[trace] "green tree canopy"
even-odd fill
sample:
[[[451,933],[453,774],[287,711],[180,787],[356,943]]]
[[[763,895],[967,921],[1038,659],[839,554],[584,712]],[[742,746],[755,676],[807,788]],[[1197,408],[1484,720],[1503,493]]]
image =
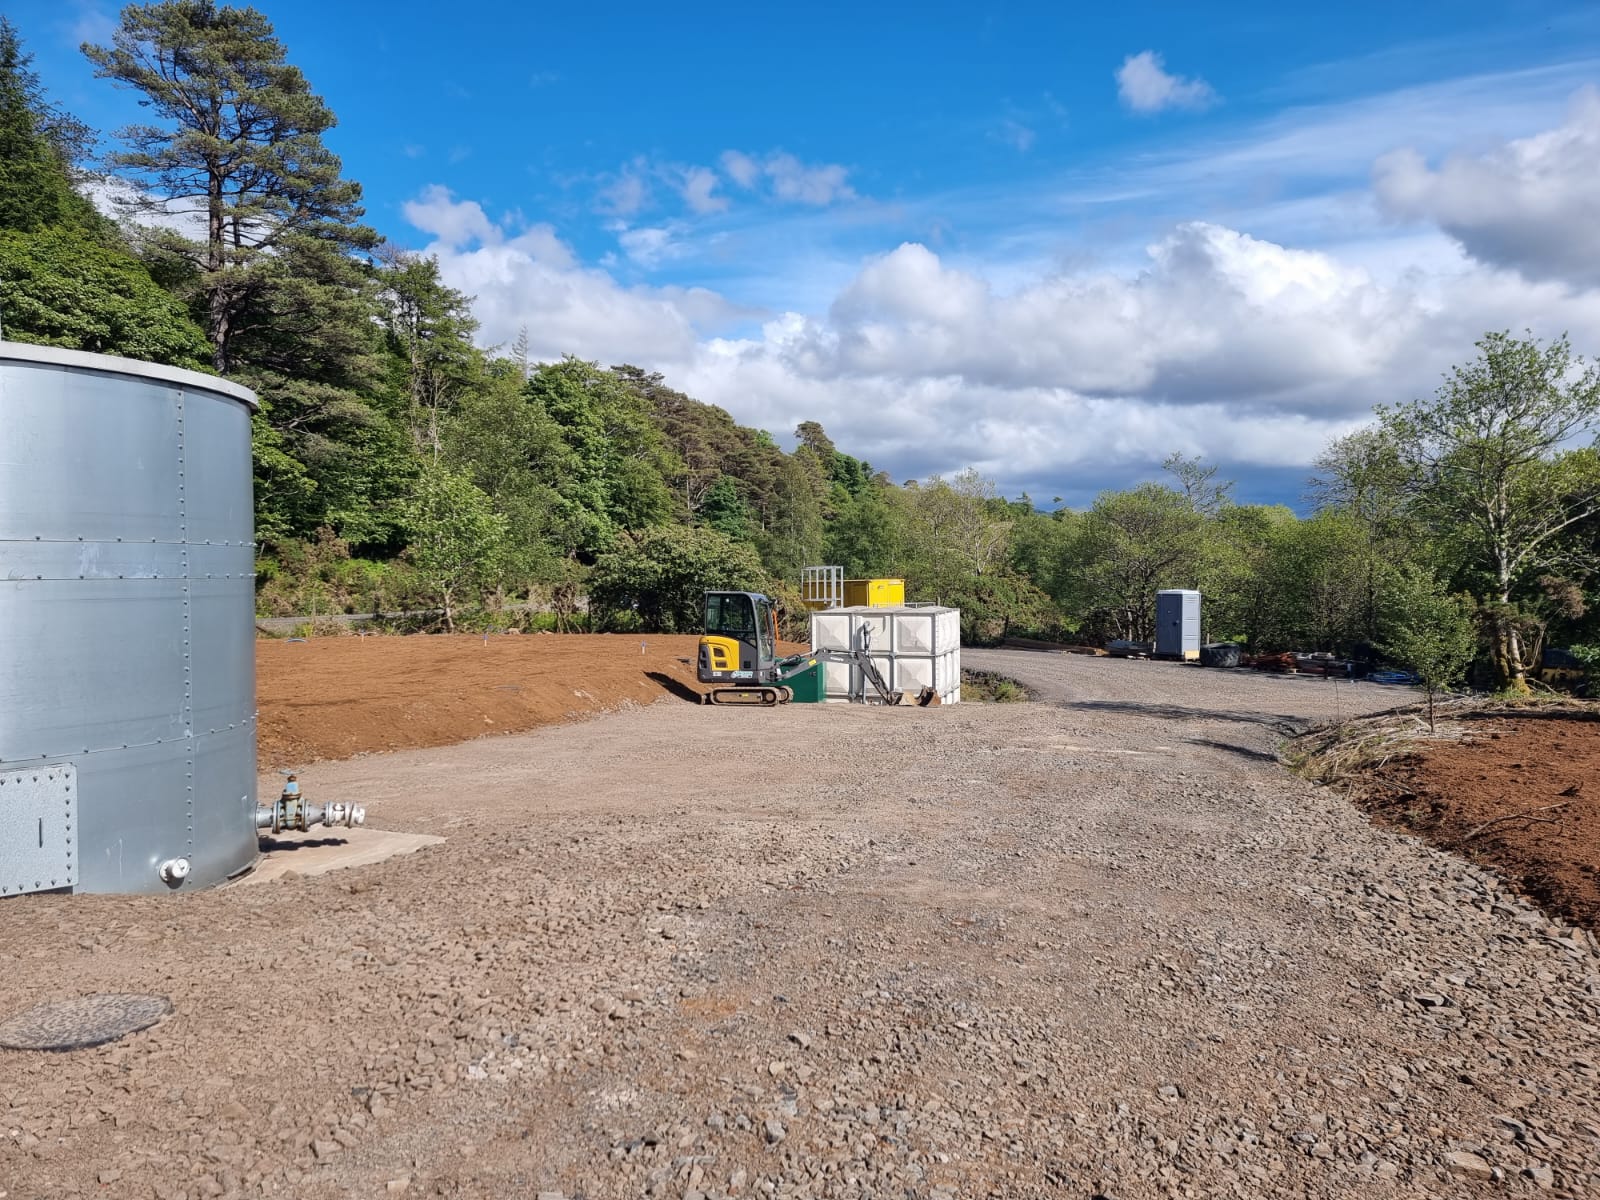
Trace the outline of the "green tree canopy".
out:
[[[416,444],[437,455],[442,447],[441,422],[482,379],[482,356],[471,340],[478,326],[470,311],[470,298],[442,283],[438,260],[386,245],[379,254],[385,268],[377,276],[387,344],[400,376],[396,390],[405,397],[406,420]]]
[[[632,614],[643,630],[665,632],[693,632],[701,628],[703,593],[708,590],[765,591],[769,585],[767,575],[752,547],[736,543],[718,530],[665,525],[622,537],[616,549],[599,557],[590,581],[589,594],[593,610],[613,616]]]
[[[106,226],[89,201],[74,190],[71,175],[74,159],[85,151],[93,139],[86,126],[50,103],[11,20],[0,15],[0,229],[27,233],[48,228],[71,228],[88,235],[102,235]]]
[[[1183,494],[1152,482],[1124,492],[1102,494],[1082,520],[1064,572],[1069,602],[1082,608],[1092,625],[1114,637],[1149,641],[1153,636],[1155,617],[1155,592],[1161,588],[1190,586],[1195,578],[1201,552],[1204,519]]]
[[[162,290],[136,258],[69,228],[47,228],[28,233],[0,230],[0,318],[6,338],[196,368],[209,367],[208,345],[179,302]]]
[[[1414,671],[1427,693],[1429,727],[1434,729],[1434,704],[1437,693],[1459,682],[1477,651],[1477,635],[1471,602],[1462,596],[1451,596],[1430,572],[1408,564],[1391,575],[1384,598],[1385,633],[1382,649],[1398,662]]]
[[[420,470],[404,515],[411,534],[408,555],[419,574],[431,588],[442,611],[445,628],[453,631],[456,612],[463,594],[498,584],[507,525],[506,518],[495,511],[490,500],[467,476],[441,463],[427,462]]]
[[[202,365],[209,358],[203,337],[177,300],[166,293],[121,241],[114,227],[73,187],[72,160],[91,139],[83,125],[48,102],[11,22],[0,16],[0,323],[7,338],[192,367]]]
[[[525,392],[558,427],[566,452],[554,465],[560,473],[548,481],[559,494],[570,554],[591,557],[615,545],[619,533],[663,523],[672,512],[672,498],[664,480],[678,469],[674,455],[654,422],[644,399],[615,374],[592,363],[571,357],[536,368]]]

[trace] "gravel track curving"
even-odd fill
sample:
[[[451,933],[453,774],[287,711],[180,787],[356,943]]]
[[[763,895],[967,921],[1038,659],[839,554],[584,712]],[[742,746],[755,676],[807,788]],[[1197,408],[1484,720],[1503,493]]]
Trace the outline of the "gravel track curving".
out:
[[[896,1197],[1018,1197],[1600,1195],[1600,957],[1591,938],[1547,921],[1474,867],[1373,827],[1338,796],[1295,780],[1272,760],[1278,739],[1309,721],[1384,707],[1408,697],[1377,686],[1016,651],[966,652],[968,665],[1023,679],[1038,702],[923,710],[796,706],[773,712],[711,709],[673,702],[526,735],[315,765],[300,775],[311,797],[360,799],[376,824],[450,839],[409,858],[321,877],[178,898],[21,897],[0,909],[0,1018],[42,1000],[100,990],[170,994],[174,1015],[117,1045],[53,1056],[0,1052],[0,1194],[33,1196]]]

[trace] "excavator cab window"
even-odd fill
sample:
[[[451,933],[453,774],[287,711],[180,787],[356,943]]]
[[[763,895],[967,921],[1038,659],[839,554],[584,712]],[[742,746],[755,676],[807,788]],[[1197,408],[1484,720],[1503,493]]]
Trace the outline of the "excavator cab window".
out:
[[[753,640],[755,629],[754,597],[746,593],[709,593],[706,597],[706,611],[705,632],[709,635],[729,636],[739,640]]]

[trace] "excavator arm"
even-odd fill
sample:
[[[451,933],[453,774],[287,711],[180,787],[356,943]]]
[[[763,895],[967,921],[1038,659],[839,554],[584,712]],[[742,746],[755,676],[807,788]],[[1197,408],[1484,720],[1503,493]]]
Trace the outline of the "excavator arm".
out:
[[[851,651],[826,649],[782,659],[777,662],[779,682],[786,681],[820,662],[830,662],[851,664],[859,667],[866,681],[870,683],[882,701],[889,705],[899,704],[902,699],[902,693],[891,691],[866,648]]]

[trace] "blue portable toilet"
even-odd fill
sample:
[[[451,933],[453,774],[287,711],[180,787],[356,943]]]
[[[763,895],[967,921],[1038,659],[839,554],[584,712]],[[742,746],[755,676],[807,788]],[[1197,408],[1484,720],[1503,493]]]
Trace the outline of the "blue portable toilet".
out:
[[[1167,589],[1156,592],[1156,623],[1155,656],[1190,661],[1199,660],[1201,643],[1201,593],[1195,590]]]

